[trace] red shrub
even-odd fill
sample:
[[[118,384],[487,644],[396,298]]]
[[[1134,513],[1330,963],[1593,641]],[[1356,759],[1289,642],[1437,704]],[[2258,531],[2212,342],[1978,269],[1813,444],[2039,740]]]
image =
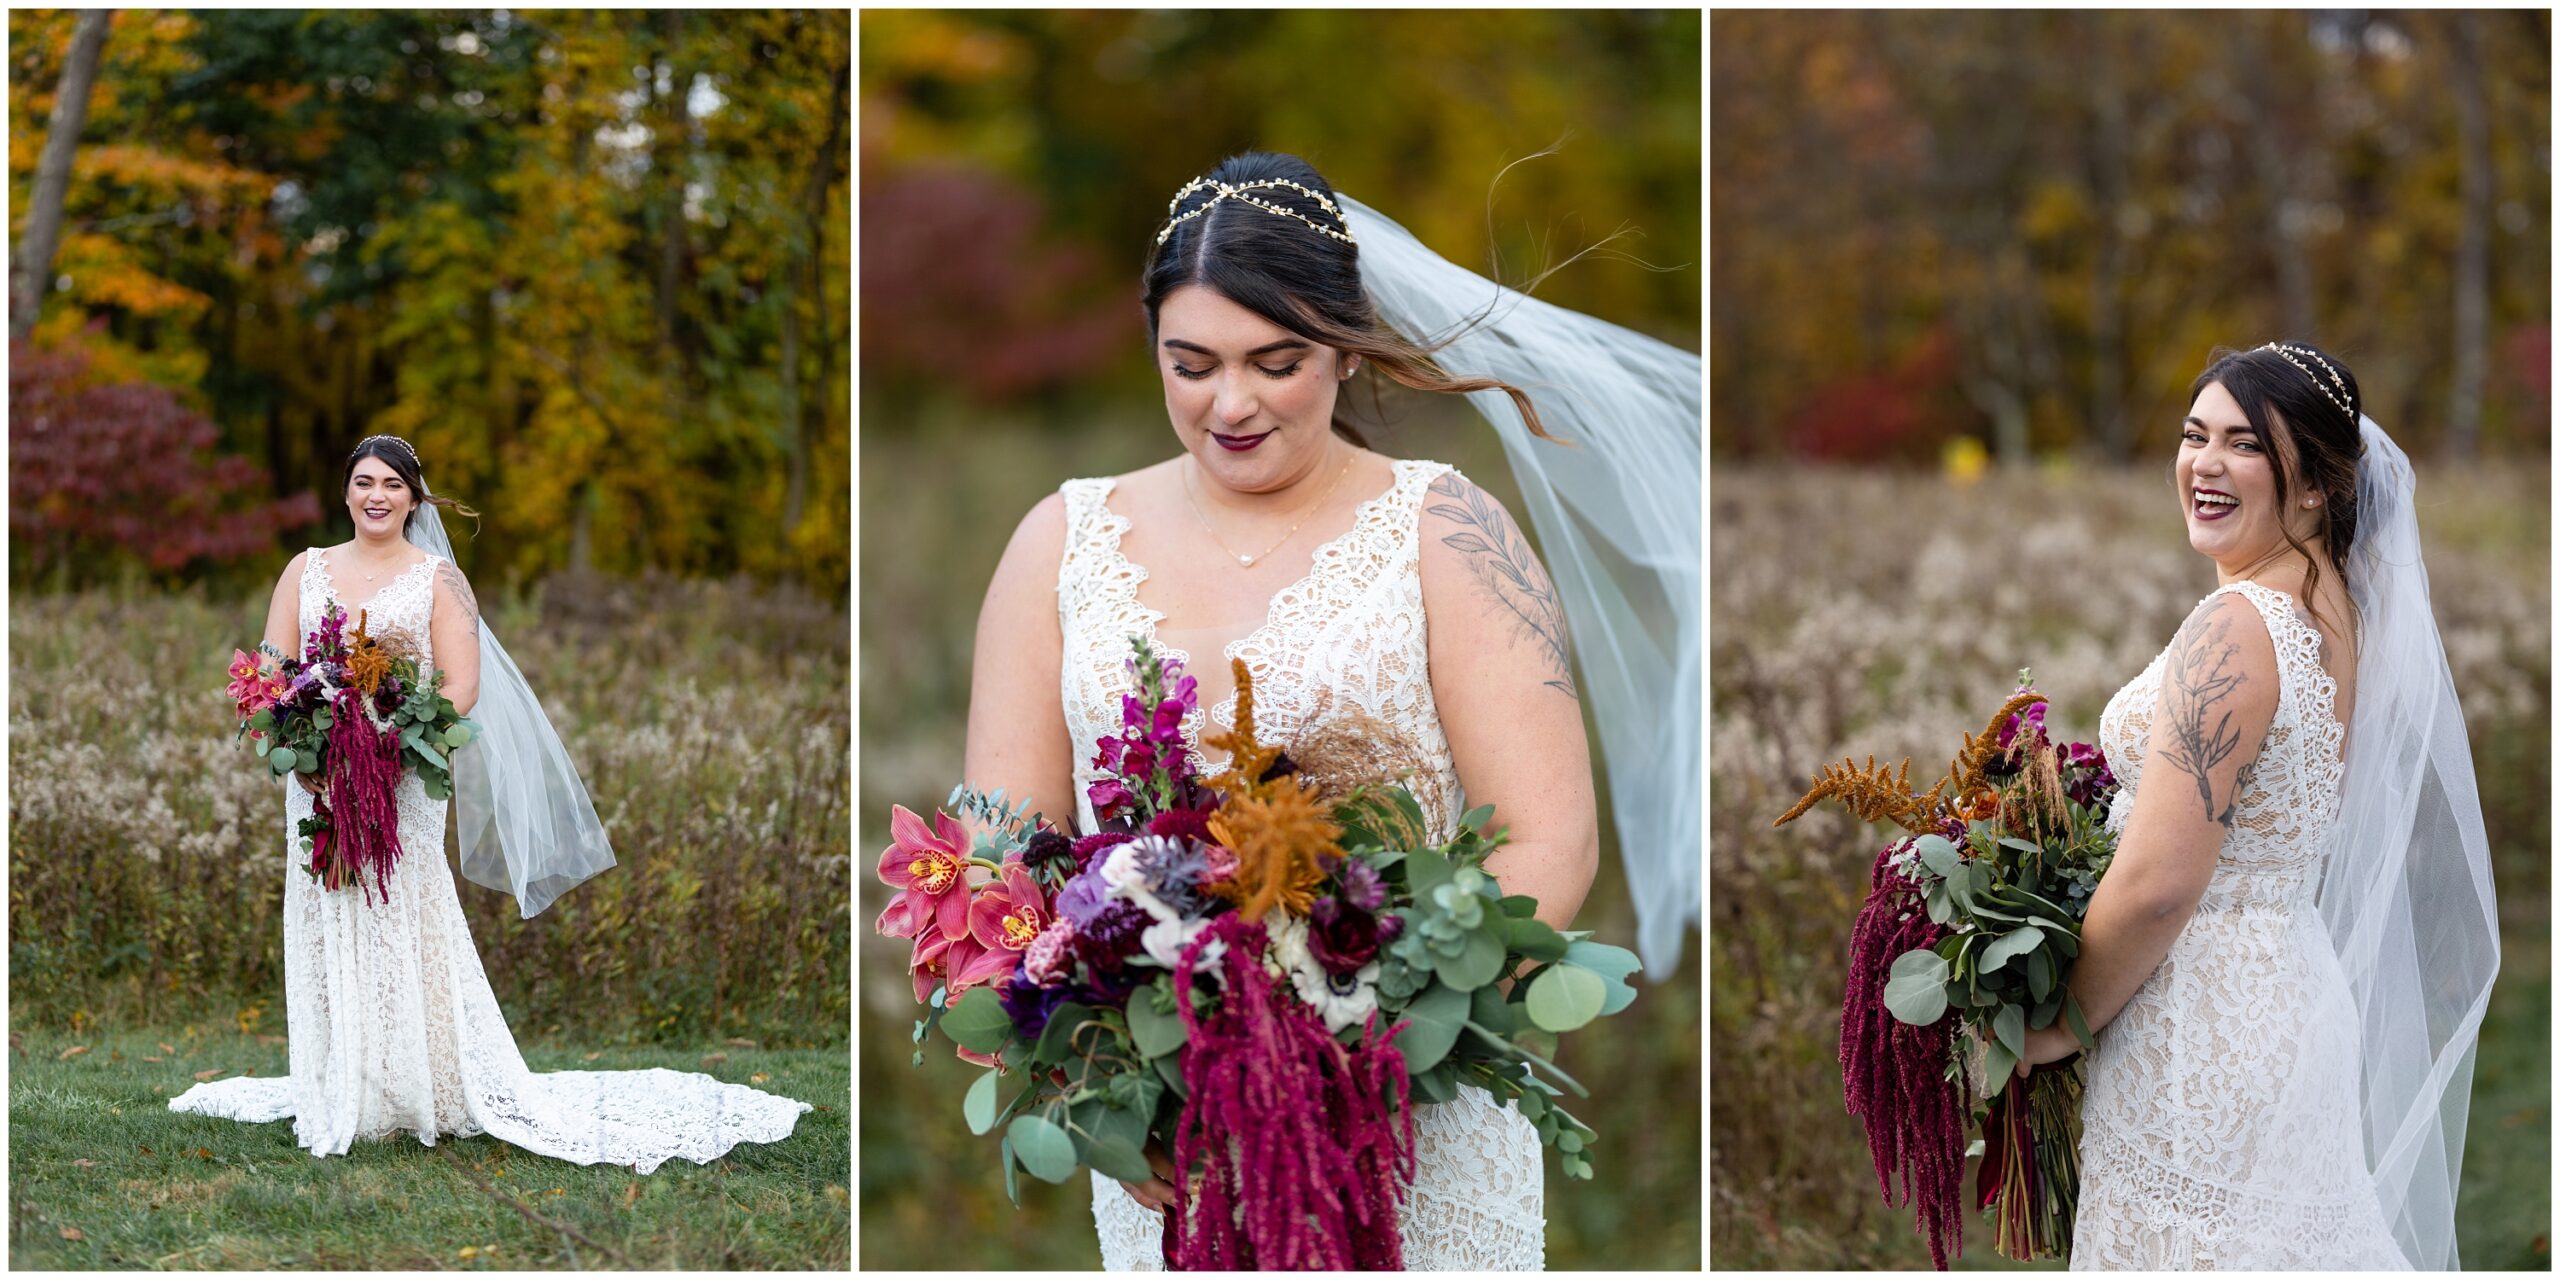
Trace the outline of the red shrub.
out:
[[[318,522],[318,497],[307,492],[279,501],[258,498],[266,473],[250,459],[212,453],[220,434],[214,422],[189,408],[168,388],[146,383],[98,384],[87,379],[88,357],[77,350],[37,350],[21,342],[13,351],[10,386],[9,522],[20,566],[39,574],[66,564],[75,577],[88,578],[121,555],[135,556],[157,574],[174,574],[199,562],[233,562],[273,552],[280,531]]]

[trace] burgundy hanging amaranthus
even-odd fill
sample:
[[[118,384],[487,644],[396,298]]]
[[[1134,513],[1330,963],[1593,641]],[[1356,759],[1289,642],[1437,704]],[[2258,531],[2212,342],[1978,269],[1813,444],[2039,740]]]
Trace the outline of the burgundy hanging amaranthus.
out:
[[[1185,1270],[1401,1269],[1398,1209],[1414,1174],[1413,1114],[1403,1058],[1373,1019],[1362,1045],[1348,1050],[1327,1031],[1321,1016],[1263,968],[1266,930],[1240,914],[1217,916],[1179,959],[1174,988],[1188,1039],[1180,1054],[1189,1096],[1180,1118],[1173,1164],[1200,1180],[1195,1194],[1177,1177],[1177,1203],[1167,1212],[1163,1246],[1168,1267]],[[1206,971],[1223,978],[1223,993],[1208,1013],[1195,1000],[1194,977]],[[1224,953],[1206,965],[1200,961],[1219,942]]]
[[[1961,1251],[1963,1217],[1962,1184],[1968,1105],[1956,1082],[1945,1079],[1952,1052],[1953,1014],[1926,1028],[1897,1020],[1884,1004],[1883,990],[1895,958],[1907,952],[1935,946],[1947,932],[1931,919],[1915,885],[1890,864],[1908,841],[1885,847],[1871,869],[1871,891],[1854,925],[1839,1049],[1848,1112],[1862,1119],[1883,1196],[1892,1205],[1894,1172],[1902,1175],[1902,1206],[1918,1201],[1916,1212],[1938,1269],[1947,1269],[1950,1250]]]
[[[329,888],[338,888],[352,879],[359,883],[369,868],[384,903],[388,902],[387,878],[402,853],[398,836],[399,818],[395,790],[401,775],[401,737],[375,725],[365,714],[362,693],[352,688],[339,691],[329,732],[325,766],[326,798],[316,807],[328,824],[314,842],[313,865]]]

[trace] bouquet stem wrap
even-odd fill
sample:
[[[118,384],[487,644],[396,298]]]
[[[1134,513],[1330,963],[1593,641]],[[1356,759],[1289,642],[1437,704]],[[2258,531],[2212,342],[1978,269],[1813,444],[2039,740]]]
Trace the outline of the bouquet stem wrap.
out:
[[[388,903],[387,877],[401,856],[396,790],[401,774],[401,741],[397,735],[377,728],[364,713],[357,691],[343,692],[327,739],[326,794],[332,805],[328,837],[315,843],[314,860],[325,867],[324,882],[333,888],[371,872],[382,901]]]
[[[1413,1118],[1403,1057],[1375,1027],[1356,1049],[1341,1045],[1307,1004],[1279,997],[1281,983],[1262,968],[1266,929],[1239,913],[1219,917],[1183,952],[1174,975],[1178,1009],[1189,1039],[1180,1053],[1189,1095],[1176,1131],[1177,1202],[1166,1216],[1165,1251],[1168,1268],[1184,1270],[1401,1270],[1399,1206],[1414,1173]],[[1194,985],[1214,941],[1226,944],[1213,964],[1225,990],[1213,1012],[1200,1011]],[[1200,1175],[1196,1195],[1183,1187],[1194,1170]]]

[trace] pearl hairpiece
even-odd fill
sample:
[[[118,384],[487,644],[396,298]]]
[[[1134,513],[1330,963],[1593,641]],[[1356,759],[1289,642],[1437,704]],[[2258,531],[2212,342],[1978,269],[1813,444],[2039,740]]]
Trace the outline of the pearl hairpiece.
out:
[[[2358,416],[2343,397],[2347,390],[2345,382],[2332,365],[2316,352],[2307,348],[2295,347],[2270,342],[2263,345],[2259,350],[2271,350],[2309,377],[2317,389],[2328,398],[2351,420]],[[2296,357],[2296,352],[2320,364],[2336,388],[2335,393],[2300,359]]]
[[[413,446],[403,439],[395,435],[385,434],[378,434],[361,439],[350,455],[351,462],[356,455],[362,452],[365,447],[378,441],[386,441],[397,445],[407,457],[413,467],[423,473],[423,467]]]
[[[1269,179],[1233,184],[1197,177],[1179,190],[1167,207],[1170,216],[1193,191],[1214,189],[1216,194],[1190,211],[1173,217],[1160,232],[1156,242],[1160,246],[1179,225],[1203,215],[1220,202],[1232,198],[1261,208],[1271,213],[1301,221],[1322,234],[1356,246],[1340,209],[1323,194],[1288,179]],[[1326,227],[1308,216],[1246,193],[1265,188],[1288,188],[1301,193],[1335,218],[1341,230]]]

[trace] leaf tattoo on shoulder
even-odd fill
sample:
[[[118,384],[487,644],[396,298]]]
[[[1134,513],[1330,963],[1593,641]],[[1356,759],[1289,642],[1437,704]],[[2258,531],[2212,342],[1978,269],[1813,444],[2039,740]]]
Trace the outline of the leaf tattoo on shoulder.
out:
[[[1443,544],[1462,554],[1479,584],[1512,615],[1521,633],[1541,648],[1552,676],[1544,684],[1579,699],[1572,675],[1566,621],[1555,586],[1509,515],[1485,492],[1451,471],[1434,482],[1427,492],[1444,500],[1430,505],[1427,510],[1458,527],[1442,538]]]
[[[2229,638],[2230,621],[2222,615],[2228,596],[2218,598],[2191,622],[2179,641],[2167,673],[2177,692],[2165,708],[2172,741],[2160,752],[2163,761],[2193,777],[2206,816],[2228,830],[2232,827],[2237,795],[2245,788],[2246,778],[2237,778],[2217,805],[2210,773],[2237,752],[2241,736],[2234,724],[2235,710],[2226,704],[2245,682],[2245,675],[2229,670],[2238,648]]]
[[[475,597],[464,574],[448,559],[437,567],[435,576],[448,592],[463,608],[470,634],[477,636],[480,624],[480,616]]]

